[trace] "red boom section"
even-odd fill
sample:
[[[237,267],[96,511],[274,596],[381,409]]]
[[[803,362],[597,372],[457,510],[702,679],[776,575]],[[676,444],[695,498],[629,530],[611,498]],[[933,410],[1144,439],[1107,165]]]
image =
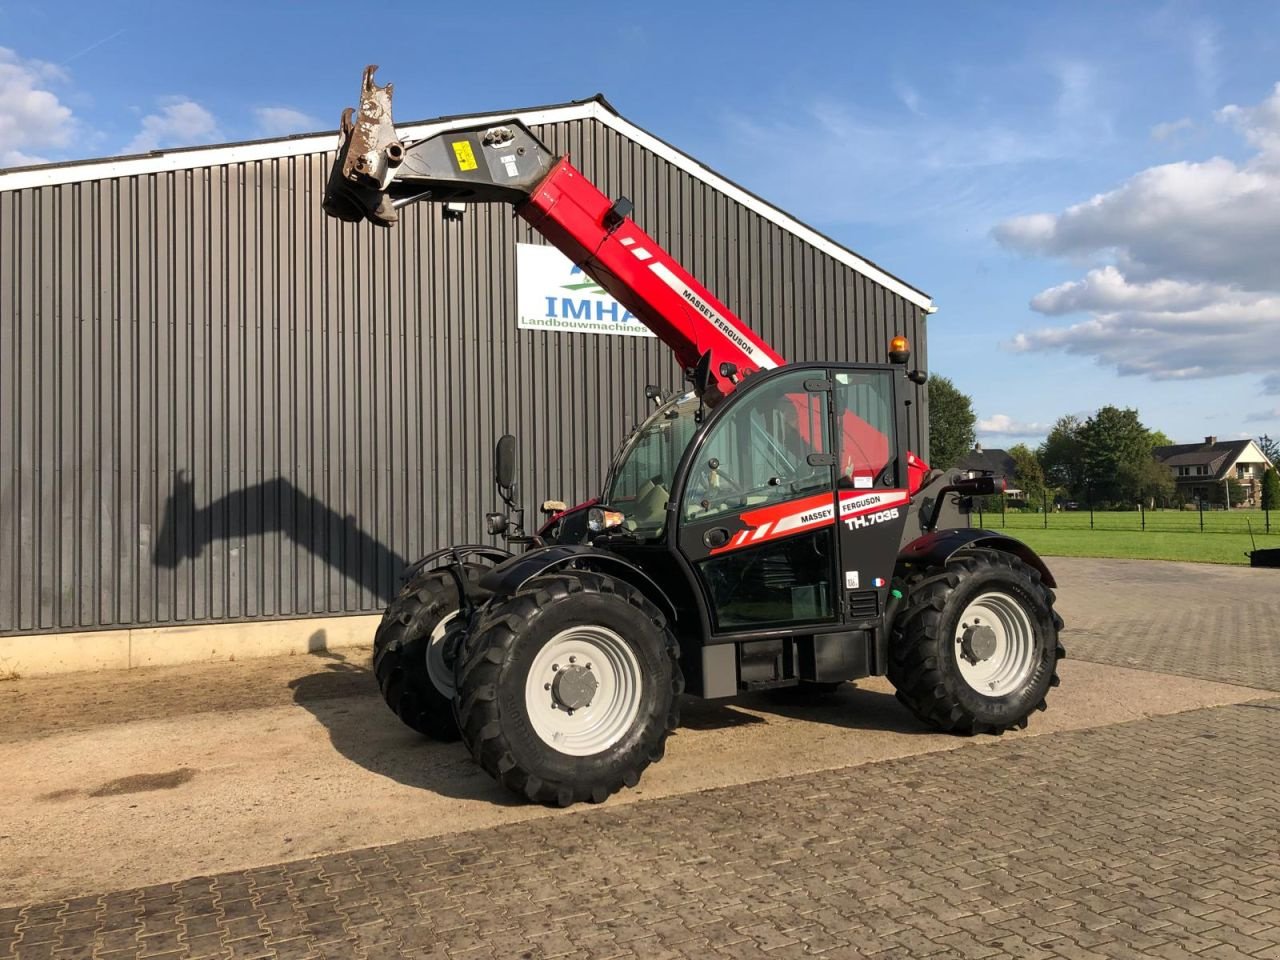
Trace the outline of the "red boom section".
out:
[[[515,207],[520,216],[575,263],[673,350],[679,363],[688,369],[710,350],[712,375],[718,377],[722,362],[734,364],[738,377],[782,365],[785,361],[627,216],[607,227],[613,203],[565,158],[561,158],[534,190],[529,199]],[[861,449],[868,460],[888,463],[887,437],[847,410],[841,418],[845,450]],[[908,452],[909,489],[913,492],[922,484],[929,467]],[[731,382],[720,378],[710,402],[734,389]],[[841,467],[850,476],[865,472],[850,463]]]
[[[693,367],[708,350],[711,354],[711,372],[717,376],[723,361],[734,364],[740,376],[781,365],[786,362],[628,217],[623,217],[610,229],[608,222],[613,203],[565,158],[561,158],[534,190],[529,199],[516,207],[518,213],[670,347],[683,367]],[[847,410],[842,417],[845,449],[875,450],[870,459],[888,462],[887,437]],[[929,467],[908,452],[909,489],[913,492],[921,485]],[[715,387],[718,396],[728,395],[734,385],[722,379]],[[841,466],[851,475],[861,472],[848,463]]]
[[[711,371],[717,378],[722,362],[735,364],[739,376],[778,366],[786,362],[630,219],[625,217],[611,230],[604,225],[613,203],[563,157],[533,192],[529,200],[517,206],[517,212],[669,346],[683,367],[693,367],[705,352],[711,351]],[[721,381],[719,395],[730,393],[733,385]]]

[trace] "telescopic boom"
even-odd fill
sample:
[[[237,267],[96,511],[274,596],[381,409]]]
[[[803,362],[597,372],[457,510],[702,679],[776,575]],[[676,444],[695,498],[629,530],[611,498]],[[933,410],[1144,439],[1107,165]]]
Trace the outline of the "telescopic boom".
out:
[[[512,119],[445,130],[409,145],[400,140],[392,120],[392,86],[374,84],[375,65],[364,71],[359,110],[342,114],[340,149],[325,191],[324,208],[329,215],[350,222],[365,220],[386,228],[397,222],[399,207],[419,200],[512,203],[517,213],[667,344],[685,369],[696,371],[695,382],[704,401],[713,405],[730,393],[743,376],[784,364],[785,360],[631,220],[632,202],[624,197],[612,202],[564,157],[555,157],[522,122]],[[886,442],[885,436],[848,411],[842,426],[849,449]],[[921,487],[929,467],[911,452],[906,458],[911,492]]]
[[[343,115],[341,148],[326,189],[324,210],[339,219],[389,226],[396,221],[398,207],[417,200],[513,203],[516,212],[667,344],[685,368],[708,364],[708,402],[727,394],[742,376],[786,362],[630,219],[630,200],[610,200],[564,157],[557,158],[517,119],[449,130],[408,145],[400,141],[391,120],[391,85],[376,86],[371,66],[365,70],[359,111],[352,123],[350,109]]]

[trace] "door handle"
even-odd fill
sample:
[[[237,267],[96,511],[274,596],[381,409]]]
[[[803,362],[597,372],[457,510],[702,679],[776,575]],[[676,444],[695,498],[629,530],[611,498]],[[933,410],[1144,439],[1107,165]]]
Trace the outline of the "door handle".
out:
[[[709,548],[714,549],[722,546],[728,542],[730,536],[729,532],[726,528],[718,527],[709,530],[705,532],[702,539],[705,546]]]

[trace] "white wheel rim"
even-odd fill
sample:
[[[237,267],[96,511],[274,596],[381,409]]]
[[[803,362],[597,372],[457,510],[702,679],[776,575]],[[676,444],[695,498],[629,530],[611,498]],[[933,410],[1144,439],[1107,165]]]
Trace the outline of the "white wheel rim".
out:
[[[988,592],[972,600],[960,616],[954,641],[956,661],[962,678],[974,691],[989,697],[1006,696],[1022,686],[1034,670],[1036,663],[1036,644],[1034,627],[1024,606],[1013,597],[1003,592]],[[994,636],[994,648],[989,654],[979,658],[975,654],[986,654],[982,644],[974,642],[974,629],[989,628]],[[990,645],[990,636],[985,634],[986,644]]]
[[[444,659],[445,638],[451,624],[458,619],[458,614],[454,613],[442,619],[432,631],[429,637],[425,655],[427,674],[432,684],[438,692],[448,699],[452,699],[455,692],[453,671]]]
[[[640,712],[643,681],[638,659],[629,645],[614,631],[598,625],[583,625],[566,629],[549,640],[537,654],[526,679],[526,708],[532,728],[542,741],[560,753],[572,756],[590,756],[608,749],[624,737],[634,724]],[[570,710],[557,700],[557,676],[568,669],[574,671],[579,679],[590,675],[596,686],[587,703]]]

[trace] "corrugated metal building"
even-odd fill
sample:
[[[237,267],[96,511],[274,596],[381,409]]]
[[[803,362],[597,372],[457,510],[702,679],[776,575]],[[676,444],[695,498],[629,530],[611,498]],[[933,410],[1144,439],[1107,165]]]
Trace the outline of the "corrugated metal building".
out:
[[[483,513],[497,504],[490,481],[492,442],[507,430],[520,437],[526,506],[551,496],[574,502],[598,493],[611,452],[644,409],[644,384],[675,388],[679,372],[664,345],[651,338],[516,329],[515,244],[541,240],[505,206],[472,206],[452,221],[434,204],[411,205],[394,231],[342,224],[321,215],[320,200],[336,137],[335,133],[0,172],[0,636],[367,613],[378,610],[394,592],[402,565],[441,544],[481,540]],[[608,195],[632,197],[638,223],[788,359],[881,360],[890,335],[906,332],[923,367],[928,297],[630,124],[600,99],[500,114],[522,118],[555,152],[566,152]],[[912,445],[927,454],[925,393],[913,408]],[[408,126],[406,140],[480,119],[473,116]]]

